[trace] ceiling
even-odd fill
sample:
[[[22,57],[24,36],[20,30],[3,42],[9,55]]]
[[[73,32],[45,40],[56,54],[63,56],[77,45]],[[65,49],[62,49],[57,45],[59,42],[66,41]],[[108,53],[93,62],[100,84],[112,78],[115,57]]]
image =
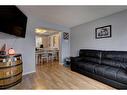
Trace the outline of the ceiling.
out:
[[[18,6],[26,15],[30,15],[35,16],[42,19],[42,20],[56,24],[62,25],[67,27],[71,28],[78,25],[89,22],[93,20],[113,14],[117,12],[123,11],[123,10],[127,9],[127,6]]]

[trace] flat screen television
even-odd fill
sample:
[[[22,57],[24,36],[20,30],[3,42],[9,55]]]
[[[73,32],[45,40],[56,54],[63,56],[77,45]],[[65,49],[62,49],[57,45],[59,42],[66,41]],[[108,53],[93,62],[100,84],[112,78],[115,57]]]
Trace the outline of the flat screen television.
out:
[[[21,37],[25,38],[26,30],[27,21],[27,17],[15,6],[10,5],[12,6],[2,5],[0,7],[0,32],[6,33],[20,37]]]

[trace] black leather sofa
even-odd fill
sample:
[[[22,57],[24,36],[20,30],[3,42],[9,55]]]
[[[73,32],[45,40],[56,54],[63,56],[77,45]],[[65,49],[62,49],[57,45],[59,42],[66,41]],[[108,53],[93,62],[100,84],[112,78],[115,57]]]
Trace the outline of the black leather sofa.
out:
[[[81,49],[79,52],[79,56],[75,57],[71,57],[71,70],[72,70],[85,75],[92,78],[102,82],[118,89],[127,89],[127,52],[125,51],[107,51],[97,50]]]

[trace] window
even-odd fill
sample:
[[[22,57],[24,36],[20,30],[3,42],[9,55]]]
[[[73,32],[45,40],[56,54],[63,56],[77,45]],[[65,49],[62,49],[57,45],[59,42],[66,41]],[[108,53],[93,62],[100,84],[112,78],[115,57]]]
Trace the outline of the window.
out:
[[[42,37],[36,36],[36,47],[40,47],[40,46],[42,43]]]

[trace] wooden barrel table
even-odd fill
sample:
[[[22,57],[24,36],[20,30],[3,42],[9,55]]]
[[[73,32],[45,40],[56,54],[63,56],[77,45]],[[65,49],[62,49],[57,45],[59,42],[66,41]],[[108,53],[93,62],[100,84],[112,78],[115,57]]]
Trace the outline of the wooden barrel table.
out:
[[[23,72],[22,67],[22,58],[21,54],[18,54],[14,55],[0,55],[0,89],[3,89],[8,88],[15,85],[20,82],[21,82],[22,78],[22,70]]]

